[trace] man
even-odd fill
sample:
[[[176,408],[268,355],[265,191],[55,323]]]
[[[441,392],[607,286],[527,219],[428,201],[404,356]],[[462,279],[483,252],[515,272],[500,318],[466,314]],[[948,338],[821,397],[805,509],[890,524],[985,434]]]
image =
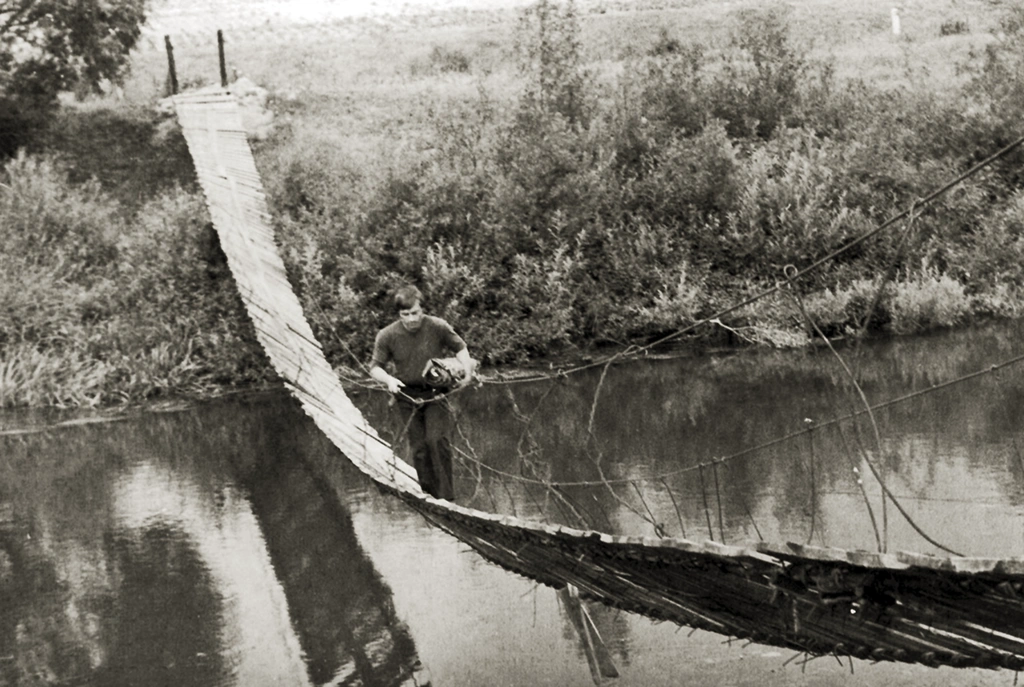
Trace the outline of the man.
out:
[[[417,471],[420,484],[425,492],[437,498],[453,500],[452,453],[450,438],[453,420],[450,404],[446,398],[436,398],[452,390],[450,386],[432,386],[423,376],[432,360],[454,355],[464,372],[453,385],[460,388],[471,380],[475,363],[469,353],[465,342],[444,319],[423,314],[421,293],[415,286],[404,286],[394,294],[394,303],[400,318],[379,331],[376,337],[369,375],[384,385],[395,396],[408,440],[413,465]],[[384,368],[389,363],[393,366],[393,375]]]

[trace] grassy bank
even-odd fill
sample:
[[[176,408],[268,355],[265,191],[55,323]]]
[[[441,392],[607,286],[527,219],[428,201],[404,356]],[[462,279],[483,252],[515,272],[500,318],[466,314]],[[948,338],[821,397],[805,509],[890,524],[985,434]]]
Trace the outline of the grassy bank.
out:
[[[844,245],[1018,136],[1024,89],[1024,15],[1008,3],[966,7],[959,3],[904,7],[903,34],[892,35],[889,15],[866,3],[792,3],[785,6],[611,2],[413,16],[302,27],[257,26],[228,35],[232,63],[271,91],[278,126],[271,138],[254,144],[290,274],[332,362],[356,368],[348,349],[365,359],[374,330],[389,319],[387,294],[400,281],[419,283],[433,311],[454,321],[487,363],[511,363],[609,344],[645,342],[685,326],[782,280],[786,265],[802,266]],[[196,393],[269,379],[213,240],[179,134],[149,110],[162,82],[163,58],[155,48],[139,53],[125,103],[76,109],[0,173],[0,235],[4,243],[0,333],[0,405],[93,404],[143,399],[155,393]],[[867,331],[904,334],[1019,313],[1024,282],[1024,154],[1017,151],[943,197],[918,218],[853,249],[797,285],[804,309],[791,292],[754,303],[722,323],[744,340],[779,345],[806,344],[815,326],[831,336]],[[212,64],[184,38],[177,52],[181,81],[199,82]]]

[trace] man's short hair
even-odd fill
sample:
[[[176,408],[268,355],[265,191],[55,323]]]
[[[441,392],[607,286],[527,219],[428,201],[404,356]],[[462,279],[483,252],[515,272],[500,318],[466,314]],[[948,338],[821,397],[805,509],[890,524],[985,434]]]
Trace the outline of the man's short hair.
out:
[[[418,303],[422,303],[422,294],[417,287],[411,285],[407,285],[398,289],[394,295],[394,303],[397,310],[404,310],[412,308]]]

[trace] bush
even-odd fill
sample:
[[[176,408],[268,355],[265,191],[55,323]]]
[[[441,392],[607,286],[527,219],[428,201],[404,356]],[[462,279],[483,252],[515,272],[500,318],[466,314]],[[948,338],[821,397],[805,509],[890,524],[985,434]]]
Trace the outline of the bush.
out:
[[[692,137],[674,137],[660,146],[658,152],[646,156],[647,172],[629,186],[631,210],[657,221],[661,221],[678,227],[681,232],[700,242],[707,237],[696,229],[708,218],[717,216],[733,207],[740,189],[738,152],[720,122],[713,122]]]
[[[786,265],[805,266],[871,228],[869,218],[847,202],[848,185],[845,175],[850,153],[857,149],[832,141],[819,139],[808,131],[793,130],[756,149],[739,165],[735,174],[736,200],[725,214],[721,243],[724,267],[735,270],[742,267],[756,270],[758,275],[768,279],[779,279]],[[743,264],[753,253],[759,257],[756,266]],[[824,272],[814,277],[821,280],[828,278]]]
[[[578,127],[585,128],[589,125],[595,104],[589,95],[591,76],[583,65],[579,23],[574,0],[568,0],[563,5],[549,0],[539,0],[522,14],[517,35],[517,53],[521,73],[527,85],[521,97],[521,108],[533,119],[537,113],[561,116],[570,128]]]
[[[970,311],[971,305],[963,285],[951,277],[926,269],[915,279],[900,281],[895,283],[891,305],[892,319],[891,330],[897,334],[912,334],[938,328],[949,327],[959,324]]]
[[[789,34],[787,10],[769,9],[742,10],[739,14],[739,25],[732,37],[720,68],[722,74],[708,86],[712,115],[725,121],[731,136],[738,138],[757,137],[767,141],[779,127],[785,126],[788,118],[800,108],[800,83],[809,65],[803,51],[794,46]]]
[[[675,282],[658,288],[654,294],[653,303],[650,307],[639,306],[639,314],[657,330],[670,331],[680,329],[694,322],[702,305],[705,280],[701,275],[694,275],[694,270],[688,262],[683,262],[677,271],[678,277]]]
[[[166,381],[173,390],[178,381],[187,379],[197,384],[234,384],[265,380],[270,372],[225,262],[201,196],[179,191],[158,197],[145,206],[119,243],[118,306],[125,326],[119,335],[123,349],[133,352],[122,361],[131,377]]]
[[[5,163],[0,174],[5,187],[0,194],[0,243],[10,255],[19,257],[28,265],[59,269],[61,278],[67,282],[87,284],[107,273],[116,253],[115,241],[123,226],[115,205],[103,195],[98,185],[94,183],[72,186],[68,184],[66,170],[54,158],[32,157],[21,153]]]
[[[947,19],[942,22],[939,29],[939,36],[947,36],[964,34],[969,32],[969,26],[967,21],[963,19]]]
[[[662,27],[659,32],[658,40],[648,49],[648,55],[653,56],[661,56],[678,54],[685,49],[681,41],[675,37],[670,35],[667,29]]]
[[[817,336],[816,329],[829,338],[858,335],[863,328],[870,332],[879,332],[888,327],[891,317],[892,284],[887,284],[883,289],[881,278],[876,277],[868,279],[856,279],[844,286],[839,285],[809,294],[803,299],[804,313],[800,314],[800,325],[805,328],[810,339]],[[810,322],[802,320],[805,313]],[[869,320],[865,328],[865,319]]]
[[[491,309],[481,326],[466,328],[467,333],[486,352],[487,362],[521,362],[532,356],[560,351],[574,342],[574,320],[576,293],[574,282],[581,263],[580,255],[575,247],[565,241],[545,255],[514,255],[504,288],[495,291]]]
[[[435,70],[442,72],[466,73],[470,71],[470,59],[462,50],[446,48],[441,46],[435,46],[430,53],[429,61]]]
[[[28,404],[85,405],[131,401],[162,393],[178,393],[267,379],[268,369],[226,268],[200,197],[180,191],[161,197],[145,206],[136,219],[126,219],[95,183],[73,186],[54,160],[21,155],[5,165],[0,190],[0,238],[13,249],[0,253],[0,266],[5,276],[0,288],[0,329],[0,395],[6,405]]]

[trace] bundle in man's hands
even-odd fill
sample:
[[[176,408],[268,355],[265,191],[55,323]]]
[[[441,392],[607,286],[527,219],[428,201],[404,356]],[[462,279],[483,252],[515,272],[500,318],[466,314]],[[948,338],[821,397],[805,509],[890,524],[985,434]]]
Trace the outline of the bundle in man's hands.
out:
[[[445,358],[434,358],[430,359],[424,369],[422,376],[426,383],[433,388],[448,389],[464,384],[471,378],[475,364],[468,370],[455,356]]]

